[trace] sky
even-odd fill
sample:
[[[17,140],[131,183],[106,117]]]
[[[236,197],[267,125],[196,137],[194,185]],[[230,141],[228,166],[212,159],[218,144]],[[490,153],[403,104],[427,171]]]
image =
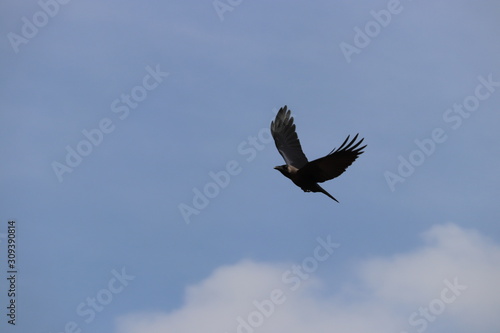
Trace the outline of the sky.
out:
[[[499,4],[495,1],[252,1],[238,0],[194,1],[6,1],[0,3],[0,87],[0,290],[0,332],[80,333],[207,332],[236,333],[301,332],[405,332],[499,332],[500,299],[499,165],[500,45]],[[322,157],[358,132],[368,147],[343,175],[322,185],[340,204],[320,193],[305,193],[272,168],[284,163],[269,135],[269,124],[280,107],[290,107],[304,152],[310,160]]]

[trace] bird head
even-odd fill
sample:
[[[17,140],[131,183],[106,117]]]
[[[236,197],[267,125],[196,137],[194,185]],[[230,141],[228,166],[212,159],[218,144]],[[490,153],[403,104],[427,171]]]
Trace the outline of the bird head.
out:
[[[284,176],[289,177],[290,177],[290,173],[289,172],[288,167],[285,163],[285,165],[276,166],[273,168],[281,172]]]

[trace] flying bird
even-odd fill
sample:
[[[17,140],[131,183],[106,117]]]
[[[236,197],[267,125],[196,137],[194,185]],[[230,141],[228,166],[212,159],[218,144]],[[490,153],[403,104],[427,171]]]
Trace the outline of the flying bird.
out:
[[[349,142],[349,135],[339,148],[333,149],[328,155],[310,162],[308,160],[302,150],[295,128],[294,120],[291,116],[291,112],[285,104],[278,112],[270,127],[277,149],[285,161],[286,164],[274,167],[305,192],[319,192],[323,193],[332,199],[339,202],[318,184],[337,177],[341,175],[357,158],[362,153],[366,145],[359,147],[364,139],[357,141],[358,134]]]

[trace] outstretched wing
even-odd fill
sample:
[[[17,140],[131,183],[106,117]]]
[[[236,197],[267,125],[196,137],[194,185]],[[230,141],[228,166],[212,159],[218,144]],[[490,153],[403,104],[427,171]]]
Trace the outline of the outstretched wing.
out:
[[[297,172],[298,174],[311,181],[318,182],[323,182],[338,177],[352,164],[363,151],[362,151],[366,146],[359,147],[364,139],[362,139],[356,143],[355,142],[359,134],[357,134],[348,144],[349,136],[346,139],[338,149],[334,149],[326,156],[310,162]]]
[[[274,121],[271,122],[271,133],[274,139],[277,148],[287,164],[299,169],[308,163],[308,161],[302,150],[298,137],[295,130],[295,126],[293,122],[293,117],[291,117],[291,111],[287,109],[286,105],[278,110],[278,112]]]

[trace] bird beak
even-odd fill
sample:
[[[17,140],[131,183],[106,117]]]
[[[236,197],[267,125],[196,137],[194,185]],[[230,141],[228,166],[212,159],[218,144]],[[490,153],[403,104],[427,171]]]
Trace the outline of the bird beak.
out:
[[[277,166],[275,166],[274,169],[277,170],[280,168]]]

